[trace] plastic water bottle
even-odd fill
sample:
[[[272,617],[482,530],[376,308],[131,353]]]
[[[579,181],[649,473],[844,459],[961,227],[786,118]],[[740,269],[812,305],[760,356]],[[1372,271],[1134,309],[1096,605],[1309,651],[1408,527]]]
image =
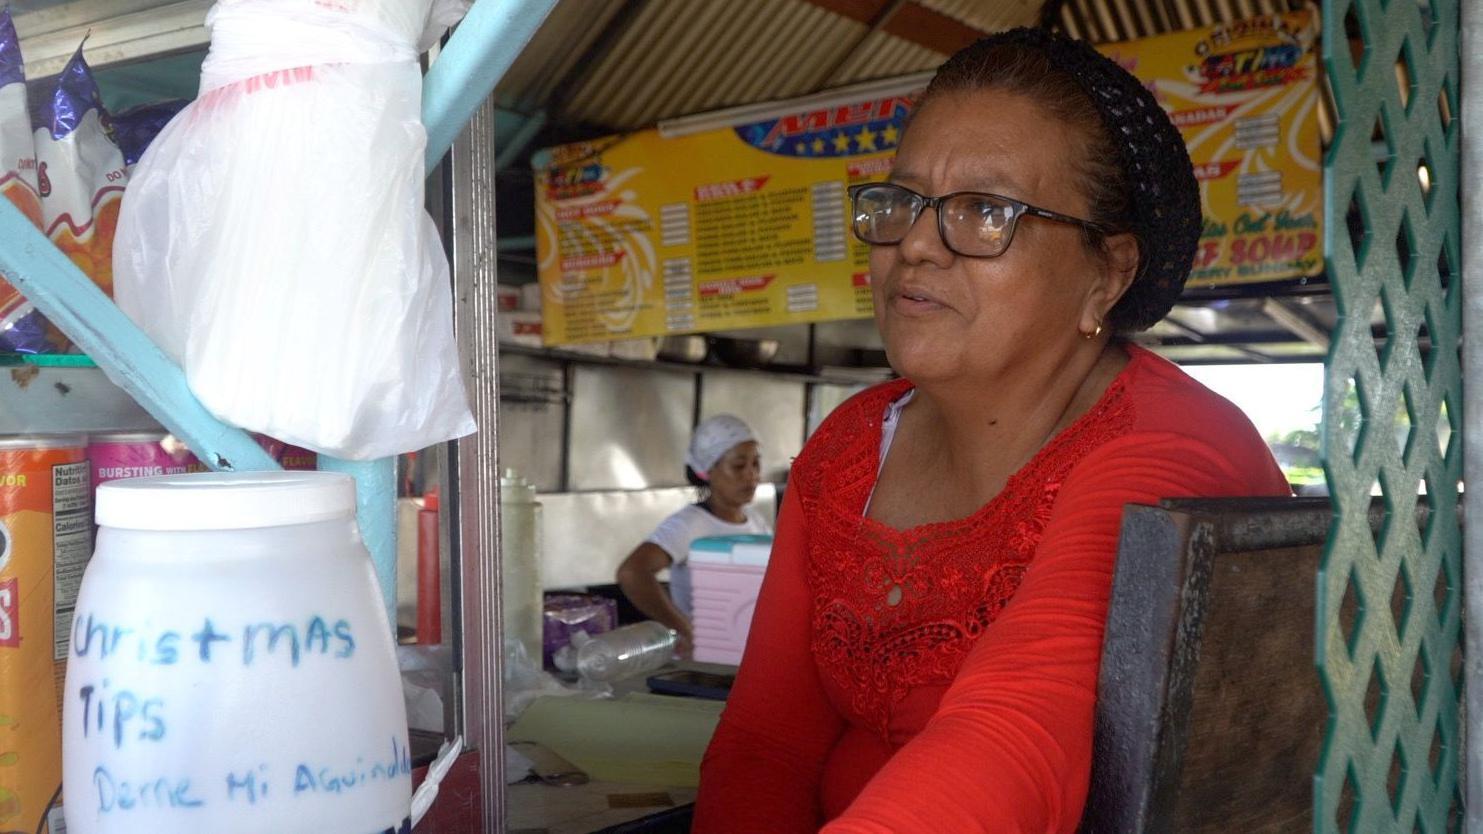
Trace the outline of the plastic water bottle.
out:
[[[616,629],[591,638],[577,649],[577,672],[582,677],[592,681],[609,682],[648,673],[657,670],[672,658],[678,637],[675,631],[656,621],[646,621]]]
[[[505,468],[500,480],[501,534],[503,622],[506,633],[512,635],[524,645],[527,656],[538,660],[541,656],[544,624],[541,567],[541,540],[540,533],[541,505],[538,501],[535,486],[511,469]]]

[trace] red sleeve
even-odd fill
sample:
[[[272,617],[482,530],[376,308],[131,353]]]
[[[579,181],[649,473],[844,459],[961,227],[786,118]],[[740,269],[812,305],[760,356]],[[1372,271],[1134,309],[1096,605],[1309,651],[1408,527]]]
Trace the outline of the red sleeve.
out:
[[[843,721],[825,695],[810,647],[809,635],[812,603],[807,576],[807,552],[803,510],[794,487],[785,494],[769,565],[759,596],[740,670],[715,734],[703,760],[693,830],[696,834],[816,832],[820,824],[820,782],[825,759],[842,731]]]
[[[942,831],[1044,834],[1076,831],[1086,796],[1090,770],[1094,706],[1104,626],[1123,506],[1128,503],[1155,503],[1162,498],[1286,494],[1286,486],[1264,448],[1226,454],[1184,435],[1143,433],[1110,442],[1082,461],[1065,481],[1039,547],[1019,590],[972,650],[936,712],[919,735],[897,752],[841,816],[825,828],[827,834]]]

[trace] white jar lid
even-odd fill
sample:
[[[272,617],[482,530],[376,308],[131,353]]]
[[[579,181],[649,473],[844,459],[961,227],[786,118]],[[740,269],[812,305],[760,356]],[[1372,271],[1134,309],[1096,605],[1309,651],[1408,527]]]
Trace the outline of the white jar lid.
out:
[[[138,530],[187,531],[243,529],[292,525],[355,517],[356,508],[355,485],[351,476],[342,473],[309,471],[215,472],[170,475],[118,480],[103,484],[97,489],[95,519],[100,526]]]

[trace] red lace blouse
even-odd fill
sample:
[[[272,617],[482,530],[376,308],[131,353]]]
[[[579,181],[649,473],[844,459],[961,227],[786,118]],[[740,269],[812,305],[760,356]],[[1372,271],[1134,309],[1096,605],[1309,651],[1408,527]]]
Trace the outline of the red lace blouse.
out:
[[[1073,832],[1079,822],[1090,769],[1092,718],[1103,630],[1122,506],[1167,498],[1288,494],[1286,482],[1260,437],[1240,411],[1155,354],[1130,346],[1130,361],[1094,407],[1051,441],[987,504],[966,518],[899,531],[863,516],[878,473],[881,425],[888,406],[911,387],[906,380],[875,386],[847,402],[821,426],[795,462],[741,671],[703,764],[694,832],[813,832],[828,821],[827,832]]]

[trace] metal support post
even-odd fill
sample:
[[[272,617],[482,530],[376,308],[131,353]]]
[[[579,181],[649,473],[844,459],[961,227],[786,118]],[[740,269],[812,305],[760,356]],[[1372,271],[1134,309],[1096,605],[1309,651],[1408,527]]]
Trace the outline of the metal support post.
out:
[[[452,240],[456,328],[464,359],[464,378],[480,432],[460,441],[446,475],[457,485],[457,580],[461,591],[454,597],[460,622],[455,631],[461,682],[457,690],[459,725],[466,739],[481,752],[481,791],[485,832],[501,830],[504,817],[501,590],[497,445],[498,389],[498,344],[495,330],[496,296],[493,105],[488,103],[478,110],[452,150],[451,196],[454,230]]]
[[[547,121],[547,111],[543,109],[527,117],[505,147],[499,149],[496,158],[496,171],[503,171],[515,162],[528,148],[545,126]]]
[[[1483,191],[1474,186],[1459,187],[1462,206],[1461,229],[1462,332],[1464,482],[1475,485],[1463,493],[1463,563],[1464,609],[1462,624],[1465,650],[1463,679],[1465,772],[1464,802],[1467,832],[1483,832],[1483,487],[1483,353]],[[1474,180],[1483,168],[1483,6],[1476,2],[1461,2],[1459,57],[1461,62],[1460,113],[1453,116],[1460,119],[1460,168],[1465,182]]]

